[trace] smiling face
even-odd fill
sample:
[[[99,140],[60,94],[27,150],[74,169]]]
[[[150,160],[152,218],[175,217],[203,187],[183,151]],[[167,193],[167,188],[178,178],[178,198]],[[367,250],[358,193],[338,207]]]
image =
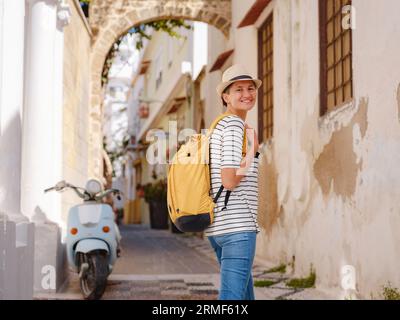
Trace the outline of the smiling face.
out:
[[[228,107],[228,108],[239,111],[249,111],[254,107],[256,99],[257,91],[256,87],[253,81],[249,80],[239,81],[235,82],[228,88],[227,92],[223,93],[222,96]]]

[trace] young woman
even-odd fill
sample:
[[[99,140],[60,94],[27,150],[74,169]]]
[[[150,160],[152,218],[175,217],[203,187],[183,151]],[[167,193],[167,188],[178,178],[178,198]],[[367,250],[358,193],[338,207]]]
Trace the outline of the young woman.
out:
[[[211,135],[210,144],[211,191],[214,199],[219,194],[214,211],[214,222],[204,231],[217,255],[220,266],[221,278],[221,284],[219,296],[219,300],[254,300],[254,294],[252,274],[252,266],[255,253],[256,235],[259,231],[257,221],[258,199],[258,140],[254,130],[249,127],[245,122],[247,114],[255,105],[257,90],[262,82],[248,74],[241,65],[234,65],[224,72],[221,83],[217,87],[217,91],[229,115],[220,120]],[[246,155],[242,154],[242,147],[246,130],[247,147]]]

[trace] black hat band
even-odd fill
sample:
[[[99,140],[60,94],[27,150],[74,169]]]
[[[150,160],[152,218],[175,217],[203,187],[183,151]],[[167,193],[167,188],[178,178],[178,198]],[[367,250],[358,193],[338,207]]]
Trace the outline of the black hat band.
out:
[[[241,75],[236,77],[235,77],[229,80],[229,81],[233,81],[241,79],[249,79],[253,80],[254,79],[250,76],[246,75]]]

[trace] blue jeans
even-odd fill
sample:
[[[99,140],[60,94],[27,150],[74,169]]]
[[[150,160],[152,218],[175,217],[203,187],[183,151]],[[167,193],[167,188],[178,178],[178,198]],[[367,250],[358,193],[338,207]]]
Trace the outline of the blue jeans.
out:
[[[208,238],[217,256],[220,265],[221,279],[221,286],[219,294],[219,300],[255,300],[252,275],[252,266],[255,254],[256,238],[256,232],[239,232],[216,236],[209,236]]]

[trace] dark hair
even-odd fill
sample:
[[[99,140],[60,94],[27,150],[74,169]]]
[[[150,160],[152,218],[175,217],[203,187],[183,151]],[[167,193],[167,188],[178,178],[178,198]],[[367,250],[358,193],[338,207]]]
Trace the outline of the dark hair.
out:
[[[229,94],[230,87],[234,84],[233,83],[231,84],[225,88],[222,94]],[[221,94],[222,103],[224,107],[227,107],[227,104],[224,100]]]

